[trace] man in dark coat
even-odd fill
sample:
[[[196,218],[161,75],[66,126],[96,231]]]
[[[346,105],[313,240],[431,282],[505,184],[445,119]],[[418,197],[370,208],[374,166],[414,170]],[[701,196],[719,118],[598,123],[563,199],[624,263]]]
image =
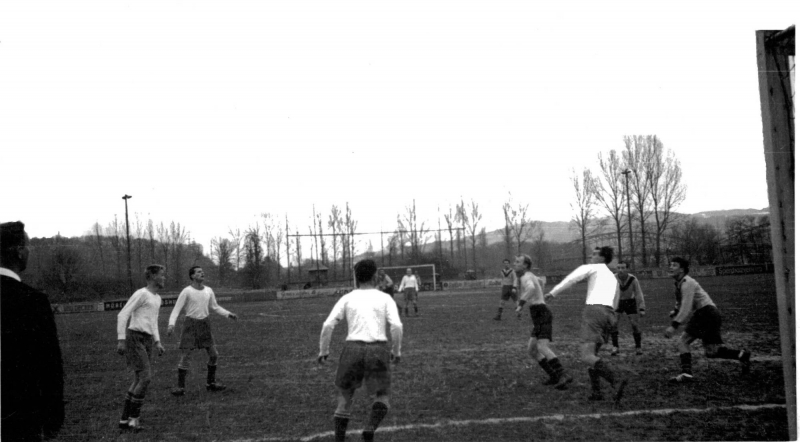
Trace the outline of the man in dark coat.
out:
[[[1,398],[2,420],[0,429],[2,441],[38,441],[55,437],[64,422],[64,408],[63,393],[64,387],[62,359],[53,312],[46,295],[23,283],[19,275],[27,266],[29,252],[28,245],[29,238],[21,221],[0,224],[0,319],[2,331],[2,340],[0,346],[0,367],[2,383]]]

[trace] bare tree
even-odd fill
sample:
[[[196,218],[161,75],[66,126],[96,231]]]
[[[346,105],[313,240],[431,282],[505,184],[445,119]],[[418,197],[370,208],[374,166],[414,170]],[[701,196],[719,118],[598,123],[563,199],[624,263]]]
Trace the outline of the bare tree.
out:
[[[406,242],[404,237],[404,233],[408,230],[404,223],[399,214],[397,216],[397,234],[399,238],[400,258],[403,262],[405,258],[405,246]]]
[[[298,268],[298,277],[301,281],[303,279],[302,268],[302,253],[301,238],[299,233],[299,229],[295,226],[295,252],[296,260]]]
[[[512,198],[509,191],[509,197],[507,201],[505,201],[502,207],[504,214],[504,219],[505,221],[503,235],[505,245],[506,257],[511,257],[512,255],[513,244],[512,227],[511,227],[514,223],[512,216],[512,204],[511,206]]]
[[[341,213],[339,209],[336,205],[332,205],[327,224],[331,231],[332,237],[332,254],[333,262],[332,266],[333,272],[333,280],[337,279],[337,259],[339,252],[339,246],[338,235],[339,227],[341,224]]]
[[[454,214],[453,215],[452,206],[448,206],[448,213],[444,214],[445,222],[446,222],[450,240],[450,259],[451,265],[455,265],[454,248],[454,239],[453,235],[454,225],[456,225],[458,213]]]
[[[173,255],[175,262],[175,266],[174,271],[170,272],[175,276],[176,287],[180,287],[183,280],[183,259],[184,247],[188,239],[189,235],[184,226],[173,221],[170,224],[170,234],[173,250]]]
[[[227,281],[228,275],[234,269],[231,261],[233,257],[233,248],[230,240],[222,237],[217,237],[212,239],[211,246],[211,251],[212,257],[216,257],[218,263],[219,283],[223,287]]]
[[[152,219],[148,219],[147,228],[147,236],[149,241],[150,257],[150,263],[152,264],[156,262],[156,229]]]
[[[477,269],[477,260],[476,249],[478,229],[478,225],[482,218],[482,214],[480,213],[478,204],[473,200],[471,200],[471,204],[469,210],[462,200],[460,207],[462,223],[465,229],[465,237],[467,233],[470,236],[473,254],[472,264],[473,262],[473,269]]]
[[[350,237],[349,244],[350,248],[349,255],[351,260],[349,269],[353,269],[354,262],[352,261],[355,254],[355,235],[358,223],[354,218],[351,210],[348,203],[346,203],[345,216],[345,227]],[[352,271],[348,271],[347,275],[352,274]]]
[[[159,246],[162,252],[163,258],[163,265],[168,266],[169,264],[169,256],[171,248],[171,237],[169,229],[162,221],[159,225],[157,230],[158,240]]]
[[[587,238],[593,230],[595,201],[594,179],[588,169],[584,169],[580,176],[573,168],[571,179],[573,185],[575,199],[570,204],[573,211],[573,215],[572,222],[578,230],[581,236],[582,252],[582,263],[587,263]]]
[[[144,269],[143,264],[144,235],[144,226],[141,220],[138,211],[135,215],[135,227],[134,232],[136,245],[137,263],[137,275],[141,275]]]
[[[245,233],[244,241],[245,257],[245,265],[243,270],[249,282],[249,286],[255,289],[261,288],[261,280],[263,256],[262,240],[259,223],[255,223],[253,226],[249,227]]]
[[[652,151],[648,146],[648,138],[643,136],[625,136],[623,139],[625,146],[623,157],[626,168],[632,171],[629,184],[631,197],[631,202],[637,211],[641,237],[641,255],[642,265],[646,266],[648,262],[647,249],[647,223],[653,212],[652,204],[650,196],[650,182],[646,173]]]
[[[286,247],[287,267],[287,282],[291,283],[291,254],[290,252],[291,242],[290,238],[291,232],[289,228],[288,217],[287,213],[285,216]]]
[[[648,144],[652,150],[647,169],[647,175],[651,200],[653,204],[653,211],[655,222],[655,266],[661,266],[661,243],[663,234],[674,220],[675,216],[674,209],[685,200],[686,192],[686,186],[681,182],[682,172],[680,163],[671,150],[665,150],[663,144],[654,134]]]
[[[623,166],[622,159],[615,150],[611,149],[605,156],[602,152],[598,153],[598,162],[600,167],[601,175],[596,177],[595,190],[595,199],[605,210],[610,216],[614,223],[617,237],[617,245],[618,255],[621,259],[623,255],[622,238],[622,231],[625,221],[624,202],[625,204],[625,187],[624,178],[622,173],[625,169]]]
[[[96,245],[99,252],[102,270],[104,275],[106,274],[105,266],[106,262],[104,254],[104,237],[102,233],[102,228],[98,222],[94,222],[93,229],[94,237],[96,241]]]
[[[229,234],[231,237],[231,244],[233,248],[234,252],[235,262],[235,269],[238,273],[241,267],[242,245],[242,235],[240,229],[233,230],[232,228],[229,228]]]
[[[122,253],[122,237],[121,226],[116,215],[115,216],[113,222],[110,222],[107,228],[106,233],[112,246],[116,253],[116,277],[118,284],[122,279],[121,273]]]
[[[529,206],[518,203],[517,207],[511,209],[511,231],[517,246],[517,254],[521,254],[523,246],[532,233],[535,228],[538,224],[534,224],[528,219],[527,214]]]

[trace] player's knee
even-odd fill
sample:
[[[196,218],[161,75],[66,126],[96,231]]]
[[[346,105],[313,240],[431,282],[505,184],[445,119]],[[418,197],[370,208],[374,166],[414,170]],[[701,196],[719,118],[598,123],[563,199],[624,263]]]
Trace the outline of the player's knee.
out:
[[[389,394],[385,391],[378,391],[376,394],[375,400],[373,401],[373,405],[377,403],[379,403],[383,404],[386,408],[388,410],[390,406],[389,403]]]

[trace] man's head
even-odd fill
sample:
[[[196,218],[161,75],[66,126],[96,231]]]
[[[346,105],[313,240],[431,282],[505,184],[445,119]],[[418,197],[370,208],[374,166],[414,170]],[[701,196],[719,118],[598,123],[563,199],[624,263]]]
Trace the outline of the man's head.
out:
[[[156,264],[151,264],[146,268],[145,273],[145,278],[148,283],[153,282],[157,288],[162,289],[165,287],[166,277],[166,269],[164,266]]]
[[[530,256],[526,254],[522,254],[515,257],[514,268],[518,275],[530,270],[532,265],[532,260]]]
[[[681,277],[684,275],[689,274],[689,268],[690,270],[689,262],[683,258],[679,257],[673,257],[670,262],[670,273],[675,277]]]
[[[614,248],[607,246],[601,247],[596,247],[593,252],[591,260],[592,263],[597,264],[601,263],[608,264],[612,262],[614,255]]]
[[[510,264],[511,264],[509,259],[504,259],[503,262],[504,268],[508,269],[509,267],[510,269]]]
[[[194,266],[189,269],[189,278],[194,282],[202,283],[204,280],[204,272],[201,266]]]
[[[384,269],[379,269],[378,272],[379,276],[384,276],[385,274],[385,273]]]
[[[354,267],[355,274],[356,280],[358,284],[372,283],[375,275],[377,271],[377,265],[373,260],[369,259],[365,259],[358,262]]]
[[[624,275],[628,273],[628,263],[625,261],[620,261],[617,266],[617,268],[619,273]]]
[[[407,268],[406,273],[408,275],[412,275],[412,270],[411,268]]]
[[[29,239],[24,229],[24,224],[19,221],[0,224],[0,266],[4,267],[17,272],[21,272],[26,270],[29,253],[28,245]]]

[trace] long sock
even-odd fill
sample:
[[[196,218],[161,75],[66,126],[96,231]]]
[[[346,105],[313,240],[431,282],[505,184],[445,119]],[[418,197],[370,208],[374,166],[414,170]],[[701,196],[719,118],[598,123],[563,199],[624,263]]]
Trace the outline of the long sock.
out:
[[[132,392],[128,391],[126,394],[123,410],[122,414],[120,418],[120,421],[127,421],[129,418],[131,409],[133,394]]]
[[[619,333],[617,332],[615,332],[611,334],[612,340],[612,345],[615,347],[619,347],[619,341],[618,343]]]
[[[384,402],[380,402],[373,403],[371,412],[369,418],[369,422],[367,430],[375,431],[388,412],[388,407]]]
[[[600,376],[594,368],[589,368],[588,370],[592,391],[592,392],[596,393],[600,393],[601,388],[600,385]]]
[[[139,396],[133,395],[131,400],[131,404],[129,413],[129,417],[133,419],[134,418],[139,418],[141,410],[144,400],[144,395]]]
[[[605,379],[613,386],[616,382],[615,374],[613,370],[605,364],[603,360],[599,359],[594,365],[593,369],[594,368],[599,376]]]
[[[211,364],[207,365],[208,372],[207,373],[207,385],[211,385],[215,384],[215,375],[217,366],[215,365],[209,365]]]
[[[408,313],[408,309],[409,308],[405,307],[405,315],[408,316],[409,312]]]
[[[503,307],[499,307],[498,310],[497,316],[498,318],[501,317],[503,311]]]
[[[348,414],[343,414],[336,413],[334,416],[334,422],[335,442],[344,442],[345,440],[346,432],[349,421],[350,415]]]
[[[692,362],[691,353],[680,353],[680,358],[681,372],[692,375]]]
[[[552,359],[548,360],[548,362],[552,369],[555,374],[555,378],[560,378],[565,372],[564,368],[560,362],[557,357]]]
[[[543,358],[542,360],[538,361],[538,362],[541,367],[550,377],[552,379],[556,380],[558,377],[552,366],[550,364],[547,359]]]
[[[418,309],[417,305],[414,305],[414,308],[415,314],[418,313]]]
[[[719,347],[717,353],[711,358],[732,359],[739,359],[740,350],[730,349],[726,347]]]
[[[634,340],[635,342],[635,346],[637,349],[642,347],[641,346],[642,338],[642,334],[639,332],[635,332],[637,333],[633,333]]]
[[[185,387],[185,383],[188,370],[184,368],[179,367],[178,370],[178,387],[182,389],[186,388]]]

